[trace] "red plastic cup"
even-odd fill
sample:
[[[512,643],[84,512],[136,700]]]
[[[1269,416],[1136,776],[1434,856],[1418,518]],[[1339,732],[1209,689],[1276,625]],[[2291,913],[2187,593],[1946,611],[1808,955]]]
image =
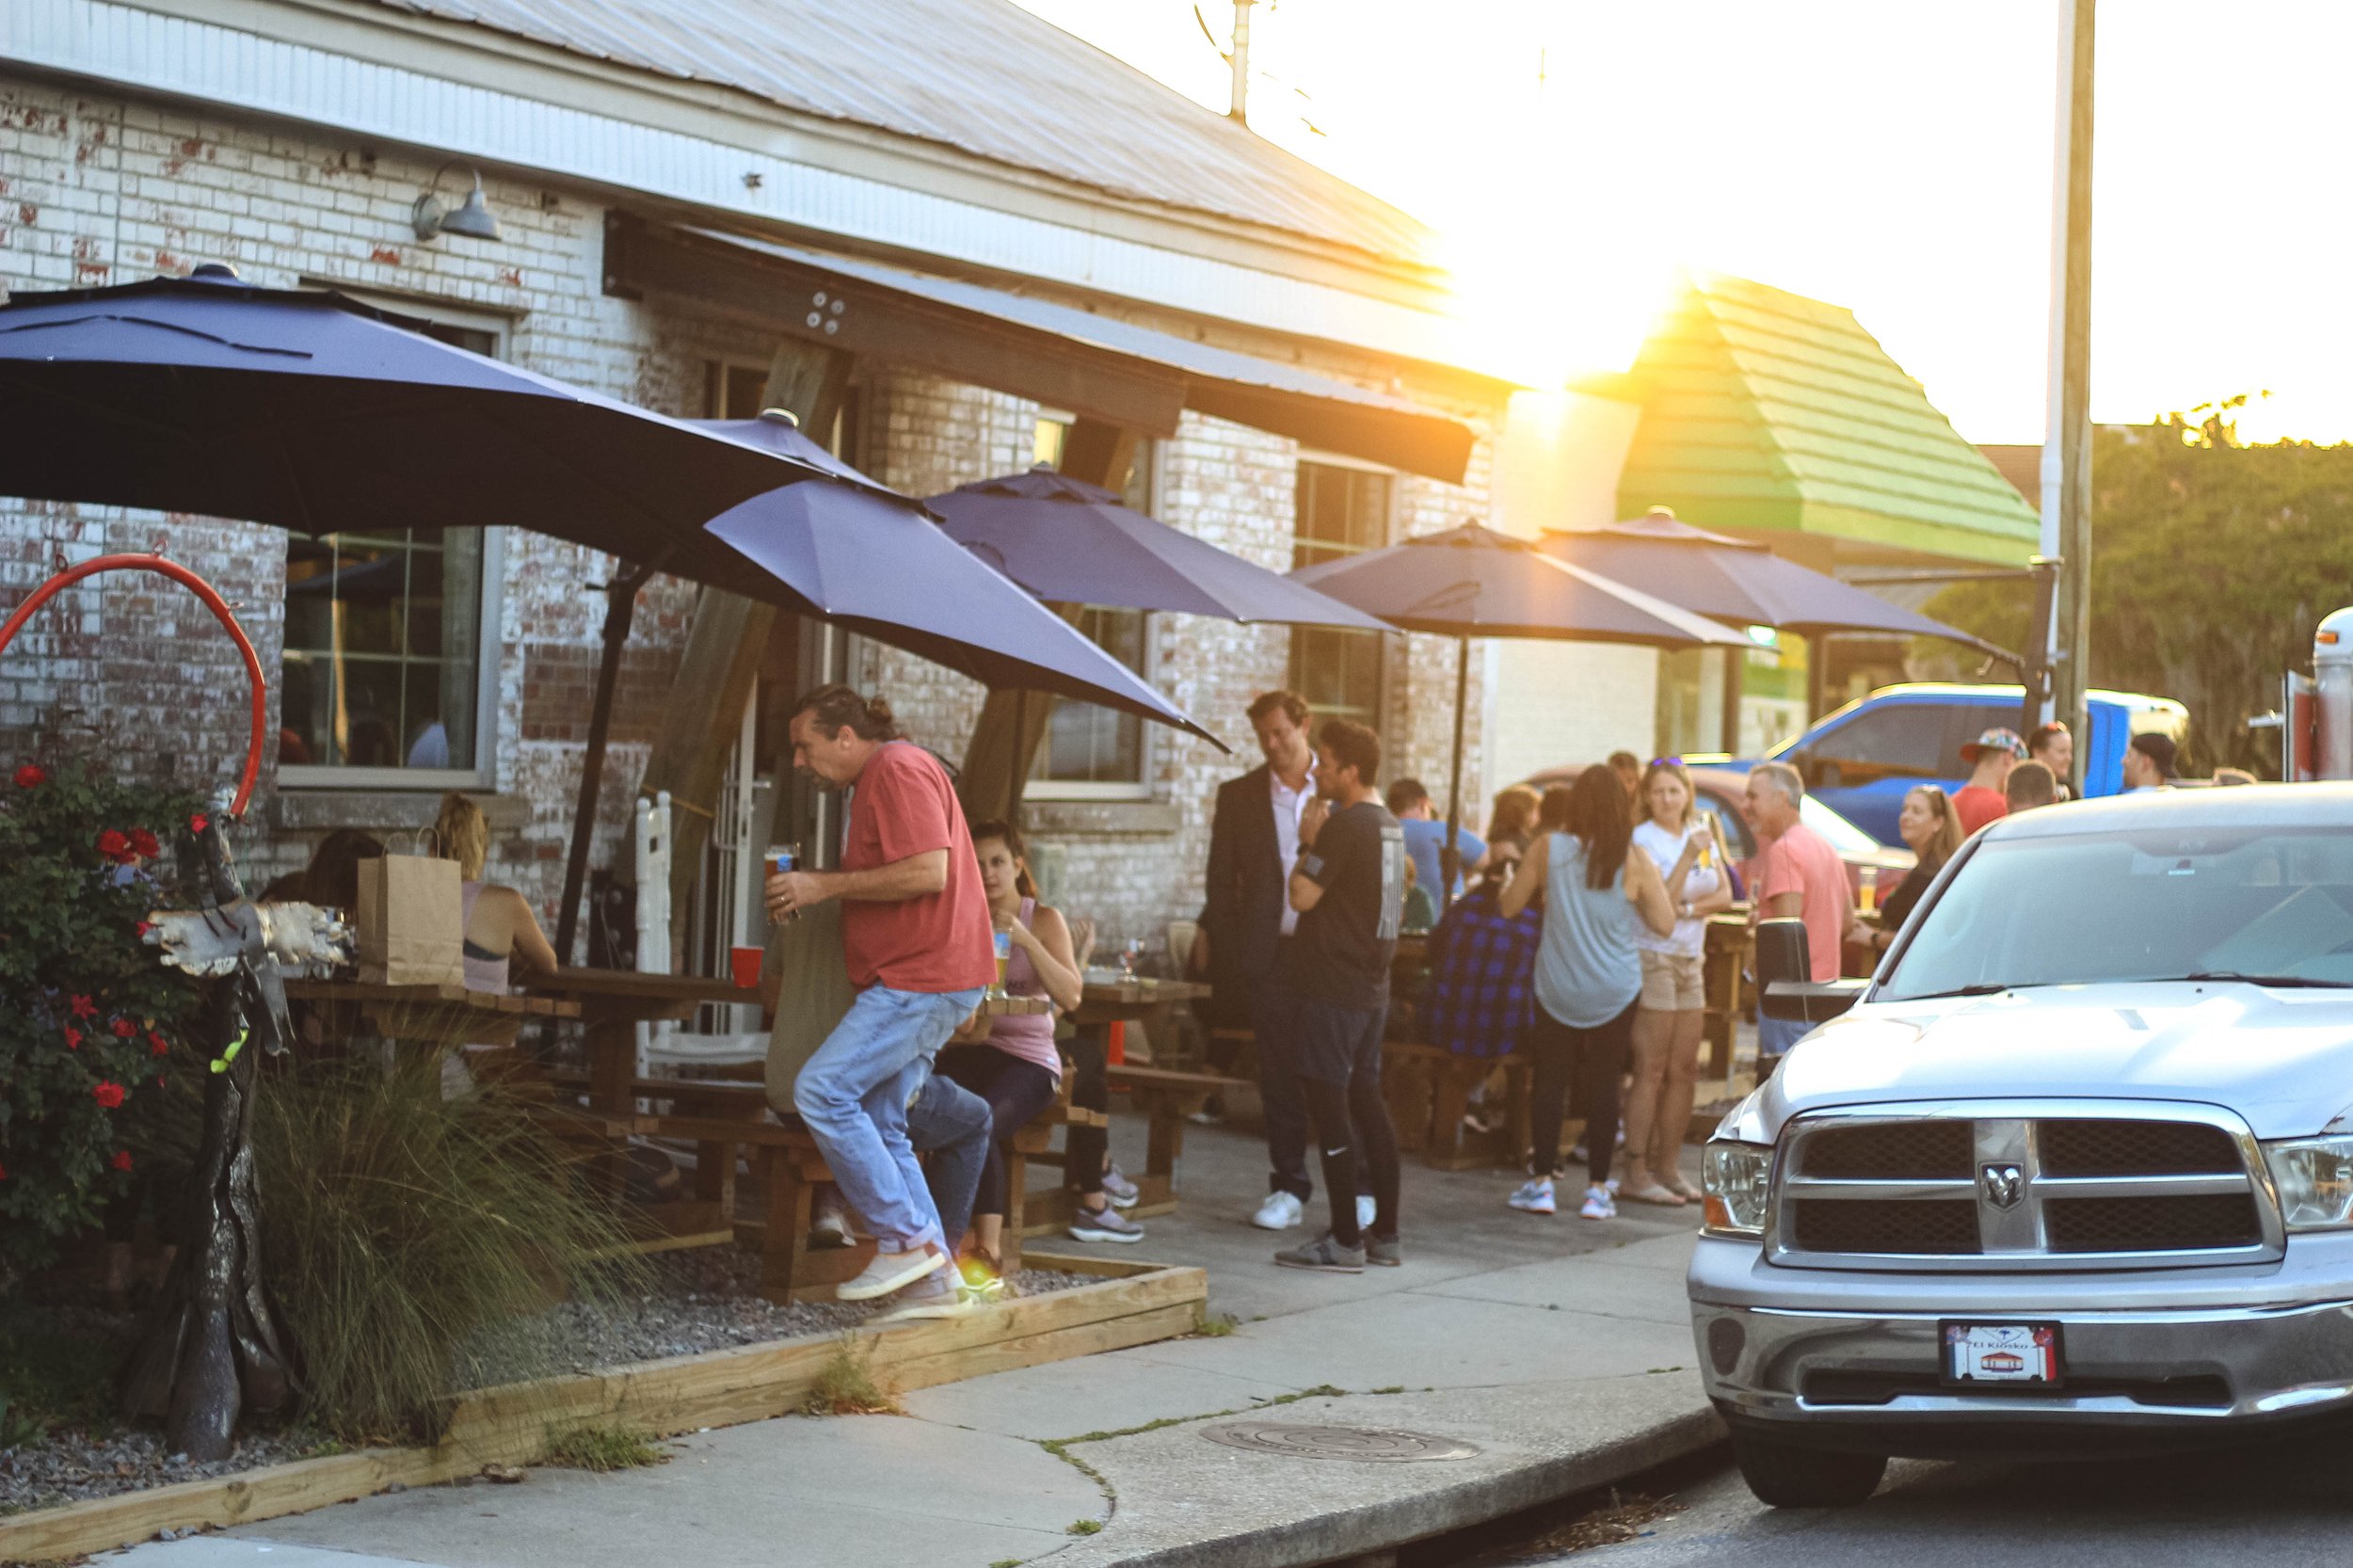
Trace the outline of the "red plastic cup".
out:
[[[759,984],[762,968],[763,949],[757,946],[735,946],[730,948],[730,965],[733,983],[738,988],[756,989]]]

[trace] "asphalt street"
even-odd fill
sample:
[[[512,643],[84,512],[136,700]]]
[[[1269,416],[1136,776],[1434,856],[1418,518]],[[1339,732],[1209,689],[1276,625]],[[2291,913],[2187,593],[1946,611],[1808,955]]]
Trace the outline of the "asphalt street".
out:
[[[1557,1556],[1517,1557],[1516,1562],[1575,1564],[1577,1568],[1662,1568],[1683,1564],[1737,1565],[1740,1568],[1984,1568],[1993,1564],[2033,1564],[2035,1568],[2155,1568],[2179,1563],[2209,1568],[2353,1563],[2353,1435],[2299,1444],[2123,1461],[2040,1464],[1896,1462],[1872,1500],[1849,1510],[1780,1511],[1757,1503],[1730,1465],[1677,1492],[1683,1511],[1647,1527],[1653,1533],[1634,1542]]]

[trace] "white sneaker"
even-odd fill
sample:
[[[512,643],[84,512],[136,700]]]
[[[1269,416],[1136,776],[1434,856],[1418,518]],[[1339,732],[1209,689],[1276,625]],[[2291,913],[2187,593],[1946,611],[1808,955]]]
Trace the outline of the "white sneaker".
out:
[[[1605,1186],[1589,1187],[1580,1213],[1581,1218],[1592,1220],[1615,1219],[1618,1213],[1613,1192]]]
[[[1295,1195],[1283,1189],[1271,1192],[1251,1217],[1250,1224],[1258,1228],[1269,1230],[1281,1230],[1300,1224],[1305,1211],[1302,1201]]]
[[[878,1252],[859,1274],[837,1287],[835,1295],[841,1301],[866,1301],[888,1295],[951,1266],[945,1254],[929,1247],[904,1252]]]
[[[845,1207],[838,1194],[829,1189],[817,1197],[808,1240],[809,1246],[824,1248],[845,1248],[854,1244]]]
[[[1359,1233],[1369,1232],[1375,1223],[1378,1211],[1376,1200],[1372,1196],[1361,1194],[1355,1199]]]
[[[1554,1186],[1549,1178],[1533,1178],[1521,1185],[1508,1199],[1509,1206],[1523,1212],[1550,1216],[1557,1212]]]

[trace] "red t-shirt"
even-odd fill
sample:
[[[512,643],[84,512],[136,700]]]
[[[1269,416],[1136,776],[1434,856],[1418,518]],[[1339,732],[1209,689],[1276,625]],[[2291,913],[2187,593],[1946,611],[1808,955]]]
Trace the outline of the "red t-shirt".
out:
[[[1817,982],[1837,979],[1841,969],[1843,938],[1851,904],[1852,889],[1844,862],[1825,839],[1799,823],[1778,839],[1767,840],[1752,863],[1752,895],[1760,906],[1777,895],[1795,891],[1803,894],[1801,914],[1807,930],[1811,976]]]
[[[2006,792],[1983,786],[1969,785],[1956,792],[1951,798],[1951,804],[1964,838],[1993,822],[2009,814]]]
[[[841,922],[844,955],[850,980],[861,989],[878,984],[896,990],[936,994],[985,987],[996,976],[992,923],[965,816],[943,766],[928,753],[912,744],[894,742],[878,748],[856,778],[841,866],[844,871],[871,870],[935,850],[947,850],[947,883],[942,892],[894,903],[844,899]]]

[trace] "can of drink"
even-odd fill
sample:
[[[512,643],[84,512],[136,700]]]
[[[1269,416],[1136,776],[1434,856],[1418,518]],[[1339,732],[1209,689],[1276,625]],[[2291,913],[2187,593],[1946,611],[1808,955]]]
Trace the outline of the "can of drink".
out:
[[[797,870],[800,856],[796,843],[770,844],[763,854],[763,871],[772,874],[786,874]],[[783,917],[788,920],[797,920],[798,912],[796,908]]]

